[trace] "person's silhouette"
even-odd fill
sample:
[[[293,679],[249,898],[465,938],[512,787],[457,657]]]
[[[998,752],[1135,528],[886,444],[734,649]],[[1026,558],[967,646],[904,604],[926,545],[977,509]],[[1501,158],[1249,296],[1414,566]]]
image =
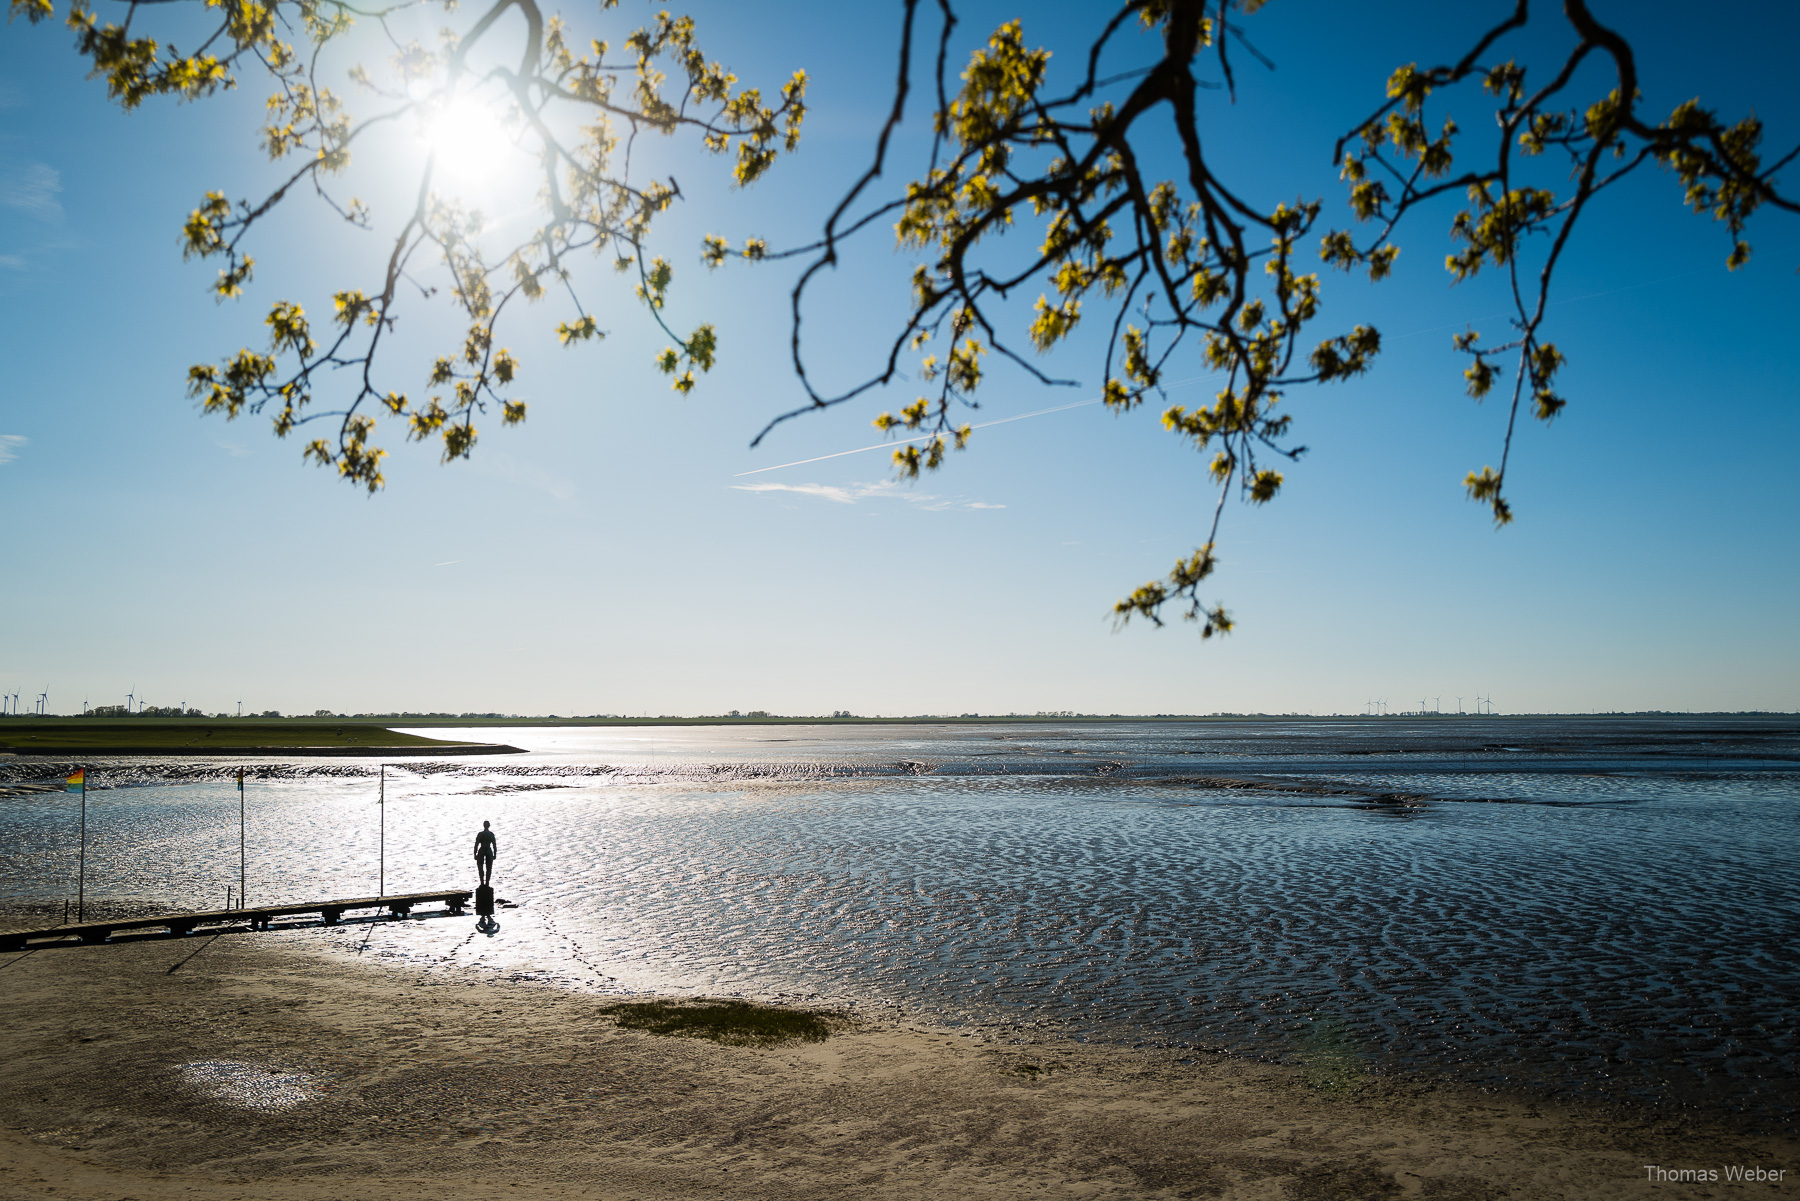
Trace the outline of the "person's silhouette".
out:
[[[478,867],[480,886],[490,886],[493,863],[497,855],[497,838],[491,830],[489,822],[484,821],[482,830],[476,836],[474,846],[474,857]]]

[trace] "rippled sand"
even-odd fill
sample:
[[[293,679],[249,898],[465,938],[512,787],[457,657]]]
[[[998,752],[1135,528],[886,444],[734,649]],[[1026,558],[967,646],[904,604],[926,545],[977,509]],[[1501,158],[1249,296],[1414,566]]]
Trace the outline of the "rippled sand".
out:
[[[918,1198],[1342,1198],[1425,1197],[1443,1199],[1639,1197],[1646,1189],[1643,1164],[1797,1166],[1794,1141],[1734,1133],[1688,1119],[1588,1105],[1554,1107],[1472,1088],[1372,1079],[1324,1047],[1309,1067],[1286,1067],[1165,1049],[1082,1046],[1059,1038],[963,1033],[872,1018],[819,1044],[755,1051],[620,1030],[599,1012],[604,998],[504,978],[454,963],[372,965],[282,932],[123,940],[107,946],[54,945],[4,961],[8,1021],[0,1026],[0,1198],[326,1201],[431,1198]],[[399,929],[466,930],[472,918],[367,923],[370,944]]]

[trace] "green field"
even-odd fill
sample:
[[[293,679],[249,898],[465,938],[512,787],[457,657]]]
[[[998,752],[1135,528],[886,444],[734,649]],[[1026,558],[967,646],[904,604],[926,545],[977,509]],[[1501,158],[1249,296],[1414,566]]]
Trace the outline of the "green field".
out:
[[[222,730],[253,726],[266,729],[434,728],[577,727],[701,726],[766,726],[789,725],[850,726],[1012,724],[1020,725],[1118,723],[1152,724],[1165,722],[1330,721],[1344,718],[1291,714],[1017,714],[913,715],[836,717],[758,713],[734,715],[587,716],[414,713],[310,716],[179,717],[175,715],[0,717],[0,743],[7,742],[9,732],[28,727],[111,728],[133,730],[150,726],[166,726],[176,730],[205,725]],[[1472,715],[1445,714],[1446,721]]]
[[[69,756],[88,754],[180,753],[337,752],[440,749],[449,752],[482,744],[440,740],[393,732],[380,724],[352,722],[233,719],[152,719],[94,720],[75,718],[10,718],[0,723],[0,751]]]

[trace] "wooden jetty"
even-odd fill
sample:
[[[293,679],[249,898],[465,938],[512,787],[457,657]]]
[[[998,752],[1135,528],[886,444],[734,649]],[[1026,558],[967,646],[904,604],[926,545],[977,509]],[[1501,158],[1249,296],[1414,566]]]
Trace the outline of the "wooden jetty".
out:
[[[247,923],[252,930],[267,930],[275,918],[317,914],[326,925],[335,925],[348,910],[385,909],[396,917],[409,915],[415,906],[444,902],[450,914],[460,915],[468,905],[473,890],[459,889],[270,906],[249,905],[241,908],[160,915],[142,918],[120,918],[23,931],[0,932],[0,951],[23,951],[30,942],[78,937],[83,943],[104,943],[117,931],[165,928],[171,935],[184,935],[203,925]]]

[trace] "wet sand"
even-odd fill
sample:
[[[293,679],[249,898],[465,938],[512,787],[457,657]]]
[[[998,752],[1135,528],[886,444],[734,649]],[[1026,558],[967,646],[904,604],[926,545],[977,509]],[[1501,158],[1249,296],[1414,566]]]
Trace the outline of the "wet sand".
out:
[[[1452,1199],[1776,1195],[1800,1188],[1800,1148],[1793,1139],[1741,1133],[1696,1119],[1580,1106],[1554,1107],[1472,1089],[1315,1072],[1174,1050],[1110,1048],[1055,1041],[1024,1044],[864,1020],[820,1043],[751,1050],[622,1030],[600,1011],[608,999],[447,971],[367,966],[285,940],[279,931],[50,947],[1,957],[0,1199],[189,1199],[566,1198],[1113,1198]],[[1644,1165],[1719,1171],[1735,1163],[1787,1171],[1780,1184],[1650,1184]],[[233,1064],[250,1072],[239,1102],[207,1090]]]

